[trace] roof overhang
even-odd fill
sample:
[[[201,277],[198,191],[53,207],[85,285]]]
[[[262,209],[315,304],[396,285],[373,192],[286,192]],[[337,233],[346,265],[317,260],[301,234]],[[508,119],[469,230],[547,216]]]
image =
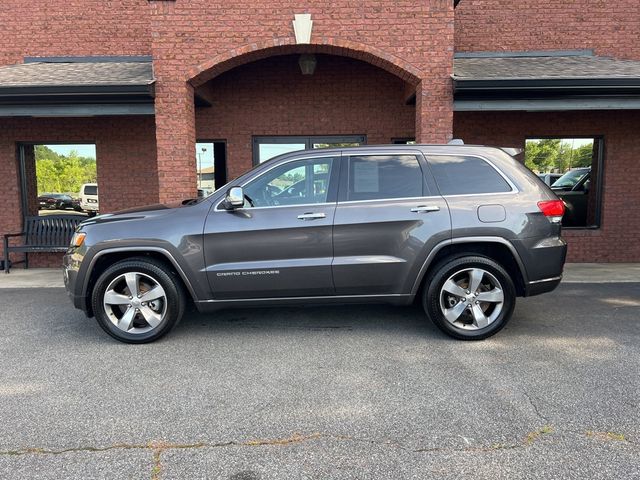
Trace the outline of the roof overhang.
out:
[[[23,64],[0,67],[0,117],[33,116],[62,117],[73,116],[154,115],[155,81],[149,57],[99,57],[65,58],[55,57],[38,59],[30,58]]]
[[[593,56],[588,52],[580,51],[573,55],[568,52],[536,52],[529,55],[519,52],[511,56],[503,53],[493,56],[486,53],[456,55],[453,79],[454,99],[454,111],[504,111],[521,110],[534,111],[632,109],[640,109],[640,62],[627,61]]]

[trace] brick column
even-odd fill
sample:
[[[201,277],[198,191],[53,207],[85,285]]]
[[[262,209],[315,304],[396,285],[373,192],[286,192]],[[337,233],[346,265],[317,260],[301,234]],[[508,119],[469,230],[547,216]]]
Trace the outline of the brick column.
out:
[[[159,78],[156,87],[155,112],[156,126],[157,161],[159,200],[162,203],[177,201],[189,198],[197,198],[197,179],[195,157],[195,112],[193,87],[182,79],[165,79]]]
[[[416,140],[421,143],[447,143],[453,136],[453,88],[451,76],[453,72],[454,38],[454,29],[455,19],[453,1],[445,0],[429,0],[427,7],[428,12],[423,21],[427,28],[428,36],[422,43],[422,60],[419,65],[423,73],[420,83],[416,86]]]
[[[422,80],[416,88],[416,140],[420,143],[445,143],[453,138],[453,95],[450,77],[447,76],[443,79],[426,78]]]

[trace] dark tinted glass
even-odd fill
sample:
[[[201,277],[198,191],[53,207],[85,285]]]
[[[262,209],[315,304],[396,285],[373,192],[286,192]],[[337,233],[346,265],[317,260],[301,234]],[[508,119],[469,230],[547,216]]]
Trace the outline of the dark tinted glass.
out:
[[[411,155],[377,155],[373,156],[352,156],[349,160],[348,195],[348,200],[362,200],[419,197],[423,195],[423,176],[420,166],[416,157]]]
[[[87,195],[97,195],[98,193],[98,191],[97,186],[88,185],[84,187],[84,194]]]
[[[333,159],[328,157],[289,162],[266,172],[249,183],[245,188],[245,208],[322,203],[327,202],[330,176]]]
[[[512,190],[506,180],[487,162],[479,157],[467,156],[450,156],[429,156],[428,161],[430,162],[432,171],[442,195],[497,193],[508,192]]]

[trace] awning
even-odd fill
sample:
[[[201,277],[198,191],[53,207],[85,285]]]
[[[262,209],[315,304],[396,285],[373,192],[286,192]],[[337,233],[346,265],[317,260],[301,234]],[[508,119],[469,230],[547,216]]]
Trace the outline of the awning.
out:
[[[98,59],[87,58],[79,60],[70,58],[42,59],[32,58],[21,64],[0,67],[0,117],[15,116],[87,116],[110,115],[154,115],[154,78],[152,65],[150,57],[118,57],[114,59],[102,57]]]
[[[482,111],[519,110],[536,111],[626,109],[640,109],[640,61],[623,60],[594,56],[588,51],[574,52],[475,53],[457,53],[454,62],[454,110],[459,111]]]

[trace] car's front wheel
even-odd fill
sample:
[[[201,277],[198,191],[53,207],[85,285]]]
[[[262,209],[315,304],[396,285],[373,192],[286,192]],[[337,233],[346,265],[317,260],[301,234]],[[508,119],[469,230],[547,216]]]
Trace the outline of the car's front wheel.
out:
[[[179,282],[169,268],[162,263],[152,259],[134,258],[121,261],[108,268],[99,277],[95,285],[92,296],[92,307],[99,325],[110,335],[118,340],[128,343],[148,343],[158,339],[170,331],[181,319],[185,306],[185,296]]]
[[[513,281],[510,276],[500,264],[487,257],[468,255],[445,260],[437,265],[428,279],[423,292],[423,305],[427,314],[439,329],[453,337],[464,340],[480,340],[492,336],[504,327],[511,318],[515,305],[516,293]]]

